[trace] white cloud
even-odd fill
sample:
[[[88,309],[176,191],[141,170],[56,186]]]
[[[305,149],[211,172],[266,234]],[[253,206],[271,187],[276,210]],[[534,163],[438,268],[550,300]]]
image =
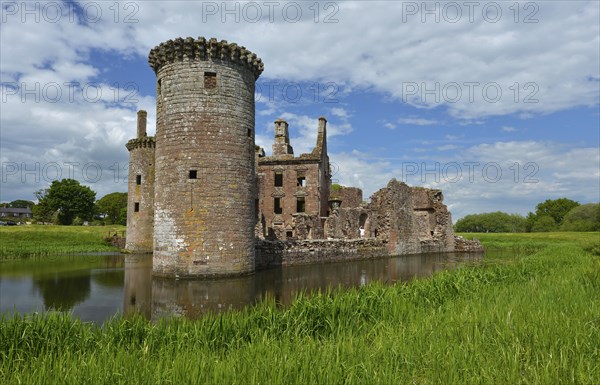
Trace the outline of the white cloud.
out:
[[[401,118],[396,121],[400,124],[409,125],[425,126],[439,123],[434,119],[414,118]]]
[[[422,23],[420,6],[417,15],[409,15],[404,2],[357,2],[317,3],[321,11],[316,15],[313,3],[302,3],[302,19],[295,23],[285,17],[283,4],[276,7],[270,23],[268,7],[255,2],[213,3],[218,8],[213,15],[206,2],[140,2],[130,24],[123,18],[134,9],[123,9],[116,18],[113,3],[101,3],[103,16],[98,23],[57,22],[21,23],[19,18],[11,17],[1,26],[3,45],[3,73],[35,73],[43,62],[58,72],[74,64],[82,65],[80,76],[85,77],[93,63],[82,63],[93,48],[125,54],[147,55],[149,49],[163,41],[180,36],[195,36],[206,33],[245,45],[265,61],[265,77],[290,81],[332,82],[373,89],[412,104],[427,107],[444,104],[454,117],[466,118],[517,113],[547,113],[575,106],[594,106],[598,99],[599,61],[596,48],[600,43],[599,4],[595,1],[533,3],[539,8],[535,13],[536,23],[523,23],[522,17],[532,14],[522,9],[516,24],[512,3],[501,3],[502,17],[496,22],[486,21],[479,6],[470,21],[468,8],[462,9],[463,16],[454,24],[442,13],[439,23],[431,16]],[[264,20],[249,23],[250,3],[259,5]],[[238,15],[225,12],[222,6],[239,7]],[[497,102],[494,94],[498,89],[503,93]],[[469,82],[478,83],[470,89]],[[355,25],[369,25],[359,29]]]
[[[501,126],[501,131],[506,132],[515,132],[518,130],[514,127],[510,126],[503,126],[502,128]]]
[[[570,148],[556,143],[532,141],[518,142],[514,141],[475,145],[459,152],[446,152],[432,156],[426,161],[421,162],[382,158],[357,151],[349,153],[331,154],[330,158],[338,165],[334,178],[342,184],[358,186],[363,189],[365,198],[386,185],[392,177],[410,184],[442,189],[455,220],[468,214],[495,211],[517,212],[523,214],[533,210],[536,204],[547,199],[566,197],[584,202],[596,202],[600,200],[598,185],[600,181],[600,155],[596,147]]]
[[[504,16],[496,24],[483,20],[479,7],[472,23],[465,8],[460,22],[421,22],[421,14],[406,17],[405,2],[319,2],[320,14],[314,14],[313,2],[301,3],[304,18],[294,23],[284,19],[280,4],[271,23],[264,7],[262,22],[234,21],[231,14],[206,12],[208,3],[223,7],[221,2],[170,1],[166,2],[120,2],[117,16],[113,2],[94,2],[103,15],[97,23],[87,23],[78,15],[73,23],[65,17],[58,23],[21,21],[21,12],[0,23],[2,81],[42,88],[54,84],[94,82],[106,69],[91,59],[102,54],[109,58],[146,57],[150,49],[161,42],[180,36],[213,36],[246,46],[262,58],[266,67],[261,79],[281,79],[286,82],[318,83],[319,101],[334,92],[349,94],[365,90],[391,103],[406,103],[428,109],[443,105],[451,118],[464,125],[485,124],[485,118],[494,115],[529,117],[570,109],[579,106],[598,106],[600,28],[597,23],[600,6],[596,1],[536,2],[538,23],[523,23],[524,9],[515,24],[512,2],[500,3]],[[79,162],[78,171],[89,162],[101,164],[109,176],[112,163],[127,164],[126,140],[135,134],[135,109],[147,109],[150,134],[154,131],[154,101],[152,96],[137,95],[138,104],[116,102],[107,94],[92,103],[78,93],[73,101],[23,101],[3,88],[0,119],[2,162],[14,162],[31,167],[37,163]],[[572,194],[592,200],[599,190],[588,180],[598,176],[597,148],[571,148],[537,140],[522,142],[501,142],[472,146],[460,154],[443,153],[444,161],[496,161],[509,168],[511,162],[539,164],[540,181],[536,184],[442,184],[458,213],[479,212],[483,205],[516,204],[519,194],[539,200],[545,195]],[[328,137],[334,140],[352,132],[352,106],[326,108],[319,111],[299,111],[275,100],[257,101],[257,116],[288,118],[295,154],[310,151],[316,143],[317,114],[329,112]],[[384,185],[391,176],[402,174],[402,165],[390,160],[371,158],[362,152],[332,153],[340,165],[340,181],[363,186],[369,193]],[[32,172],[23,184],[20,173],[12,183],[2,183],[2,196],[30,197]],[[396,120],[383,116],[383,126],[390,129],[403,125],[432,125],[445,120],[410,116]],[[124,189],[123,185],[96,182],[98,193]],[[257,143],[269,150],[273,135],[257,134]],[[476,82],[471,102],[467,82]],[[495,102],[493,92],[499,89],[503,95]],[[461,93],[457,101],[451,100],[459,88]],[[234,2],[242,8],[252,2]],[[511,126],[502,126],[502,131],[511,132]],[[43,187],[43,178],[32,186]],[[272,122],[265,130],[272,133]],[[446,136],[450,141],[461,138]],[[440,148],[452,149],[443,143]]]
[[[345,108],[336,107],[335,108],[331,108],[331,114],[334,116],[347,120],[350,116],[350,115],[347,110],[343,109]]]
[[[444,151],[455,150],[459,148],[458,146],[452,144],[449,144],[445,145],[436,147],[437,150],[440,151]]]

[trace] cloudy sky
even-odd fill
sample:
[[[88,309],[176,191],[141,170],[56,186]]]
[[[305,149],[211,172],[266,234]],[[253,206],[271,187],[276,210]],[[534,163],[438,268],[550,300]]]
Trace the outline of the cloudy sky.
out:
[[[393,178],[412,184],[442,189],[455,220],[470,213],[497,211],[526,214],[540,201],[564,196],[583,203],[600,201],[600,7],[598,1],[475,2],[274,1],[264,2],[154,1],[16,2],[3,0],[0,30],[0,62],[2,93],[0,120],[1,201],[34,199],[33,192],[50,184],[53,179],[72,177],[96,190],[98,198],[113,191],[126,191],[128,153],[124,144],[136,134],[136,110],[147,109],[150,135],[154,133],[155,105],[155,76],[146,61],[149,50],[164,41],[178,37],[213,37],[243,45],[261,57],[266,67],[257,84],[256,142],[270,152],[274,119],[287,119],[295,154],[310,151],[316,140],[317,118],[322,115],[328,118],[330,159],[334,164],[334,182],[361,187],[366,198]]]

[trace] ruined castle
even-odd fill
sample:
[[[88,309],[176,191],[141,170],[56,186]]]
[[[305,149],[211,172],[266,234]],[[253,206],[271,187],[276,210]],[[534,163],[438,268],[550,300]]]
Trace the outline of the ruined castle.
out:
[[[332,186],[327,144],[327,120],[319,117],[317,142],[312,152],[295,156],[289,138],[288,122],[276,120],[272,156],[266,156],[263,149],[255,145],[255,82],[263,71],[263,61],[244,47],[214,39],[179,38],[162,43],[150,51],[149,63],[156,75],[156,136],[146,136],[146,111],[138,111],[137,136],[125,145],[130,152],[126,249],[136,252],[153,252],[153,274],[174,277],[210,277],[249,274],[258,269],[284,264],[294,264],[440,251],[478,250],[481,245],[454,237],[450,214],[444,204],[441,191],[408,186],[395,180],[372,196],[370,203],[364,203],[361,189]]]

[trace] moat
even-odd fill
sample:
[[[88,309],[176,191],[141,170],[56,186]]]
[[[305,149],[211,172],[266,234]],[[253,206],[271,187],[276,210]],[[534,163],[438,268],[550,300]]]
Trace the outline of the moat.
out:
[[[251,276],[214,280],[175,280],[152,277],[152,255],[106,255],[54,257],[2,263],[0,267],[0,313],[9,315],[15,310],[20,313],[30,313],[51,308],[71,312],[82,320],[101,323],[118,313],[128,315],[136,311],[151,319],[172,316],[198,317],[208,312],[219,312],[240,308],[260,302],[264,298],[272,298],[282,306],[287,306],[300,291],[308,292],[340,287],[348,288],[362,286],[376,281],[388,284],[426,277],[440,270],[457,268],[462,265],[480,260],[481,254],[440,253],[346,262],[283,267],[261,271]]]

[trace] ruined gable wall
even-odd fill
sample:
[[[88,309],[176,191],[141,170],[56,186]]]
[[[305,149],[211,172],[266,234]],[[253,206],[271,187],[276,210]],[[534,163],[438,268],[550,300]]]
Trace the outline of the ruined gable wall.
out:
[[[341,186],[331,190],[330,197],[332,199],[337,199],[341,200],[341,208],[347,209],[350,208],[355,208],[359,207],[362,203],[363,199],[363,191],[359,188],[353,187],[349,187]]]
[[[377,232],[377,238],[384,238],[389,240],[388,248],[392,255],[409,254],[438,251],[439,252],[454,251],[454,238],[450,214],[443,202],[441,191],[409,186],[393,179],[388,184],[386,188],[380,190],[373,195],[369,207],[372,218],[370,232]]]

